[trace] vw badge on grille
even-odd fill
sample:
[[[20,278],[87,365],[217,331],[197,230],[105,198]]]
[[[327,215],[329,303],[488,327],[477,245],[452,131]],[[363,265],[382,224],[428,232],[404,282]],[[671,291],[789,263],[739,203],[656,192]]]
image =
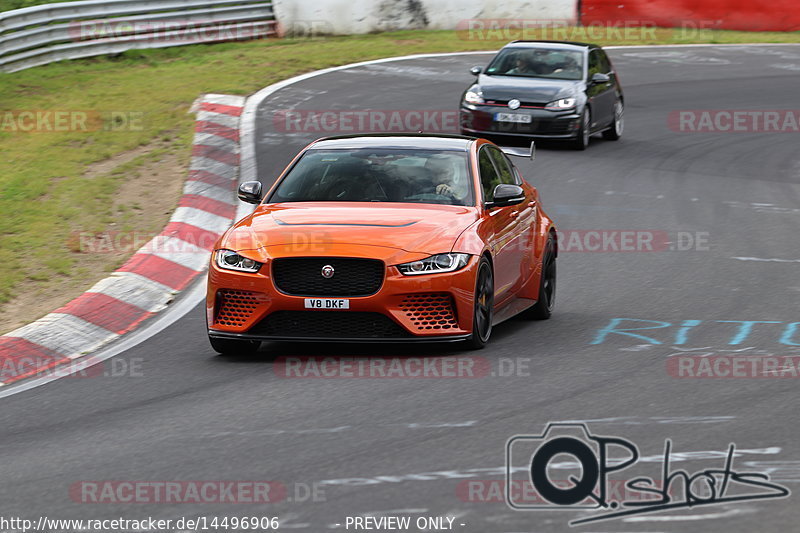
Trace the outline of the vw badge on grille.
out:
[[[508,102],[508,107],[513,110],[515,110],[519,108],[521,104],[520,100],[516,99],[513,99]]]
[[[335,272],[335,270],[333,266],[329,265],[326,265],[322,267],[321,273],[324,278],[329,279],[333,277]]]

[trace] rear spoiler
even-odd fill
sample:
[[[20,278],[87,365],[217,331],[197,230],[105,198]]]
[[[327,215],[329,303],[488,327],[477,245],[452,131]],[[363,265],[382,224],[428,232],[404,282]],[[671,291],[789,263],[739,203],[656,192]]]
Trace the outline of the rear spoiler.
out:
[[[529,150],[523,148],[515,147],[511,147],[501,146],[500,149],[506,154],[511,156],[520,157],[524,157],[528,158],[533,161],[535,159],[535,155],[536,151],[535,142],[532,142]]]

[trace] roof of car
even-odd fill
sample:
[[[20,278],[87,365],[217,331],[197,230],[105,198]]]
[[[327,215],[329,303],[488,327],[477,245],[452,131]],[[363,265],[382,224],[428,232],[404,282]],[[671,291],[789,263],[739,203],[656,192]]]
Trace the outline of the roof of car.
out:
[[[588,43],[568,41],[542,40],[537,41],[529,40],[515,40],[504,47],[533,48],[543,48],[562,49],[572,47],[585,49],[586,48],[599,48],[599,46],[594,44]]]
[[[468,151],[471,143],[476,139],[458,135],[415,133],[379,133],[377,134],[363,134],[339,136],[320,139],[310,147],[314,149],[345,149],[378,148],[420,149],[459,151]]]

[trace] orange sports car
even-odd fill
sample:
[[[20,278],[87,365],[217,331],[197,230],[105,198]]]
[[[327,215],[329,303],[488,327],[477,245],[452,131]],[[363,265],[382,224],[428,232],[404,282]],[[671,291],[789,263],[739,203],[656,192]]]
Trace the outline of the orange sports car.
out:
[[[503,151],[487,140],[458,136],[414,134],[377,134],[320,139],[307,147],[293,160],[265,195],[259,181],[240,184],[239,199],[258,205],[254,212],[234,225],[217,241],[209,267],[206,309],[209,339],[214,350],[224,354],[256,351],[262,341],[341,341],[345,342],[462,341],[473,349],[485,346],[495,324],[519,313],[533,319],[548,319],[554,307],[558,247],[554,223],[543,211],[537,190],[527,183]]]

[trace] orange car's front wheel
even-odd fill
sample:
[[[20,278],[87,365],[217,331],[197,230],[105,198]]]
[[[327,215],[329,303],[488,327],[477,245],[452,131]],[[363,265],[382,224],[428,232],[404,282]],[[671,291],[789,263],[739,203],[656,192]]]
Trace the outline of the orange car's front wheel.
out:
[[[523,312],[523,317],[532,320],[542,320],[549,319],[555,306],[556,284],[556,252],[555,241],[552,235],[548,239],[542,261],[542,269],[540,280],[539,296],[536,304]]]
[[[472,333],[466,342],[471,349],[480,349],[484,347],[488,341],[491,334],[492,328],[494,297],[494,285],[492,268],[489,262],[485,257],[481,257],[477,270],[474,302],[473,325]]]

